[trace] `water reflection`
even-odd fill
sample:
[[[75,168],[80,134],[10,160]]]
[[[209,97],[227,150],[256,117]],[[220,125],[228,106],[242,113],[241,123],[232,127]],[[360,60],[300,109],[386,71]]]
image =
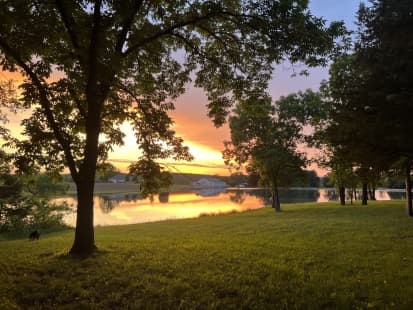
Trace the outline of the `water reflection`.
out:
[[[226,188],[219,187],[221,188],[212,188],[198,189],[194,190],[195,193],[200,196],[206,197],[210,196],[214,196],[218,195],[227,191]]]
[[[191,192],[174,193],[162,192],[152,200],[144,199],[138,194],[117,194],[94,196],[94,224],[103,226],[112,225],[128,224],[173,219],[197,217],[202,214],[215,213],[223,213],[233,211],[244,211],[250,209],[256,209],[271,204],[271,193],[266,189],[254,189],[245,188],[241,189],[198,190]],[[295,188],[291,189],[283,189],[279,191],[281,203],[314,202],[324,202],[337,200],[337,196],[333,189],[320,189]],[[377,200],[403,199],[405,195],[403,191],[376,190]],[[74,210],[77,200],[73,197],[55,199],[56,203],[65,201],[72,205]],[[68,225],[74,226],[76,221],[75,212],[66,216],[65,221]]]
[[[327,188],[323,188],[318,190],[319,194],[317,200],[318,203],[333,201],[334,201],[338,200],[338,196],[334,189]]]
[[[103,226],[127,224],[147,222],[171,219],[190,218],[197,217],[202,214],[231,212],[232,210],[241,211],[260,208],[265,205],[264,200],[256,196],[239,193],[233,193],[225,192],[212,196],[200,196],[200,194],[193,192],[185,193],[163,193],[154,198],[152,202],[148,199],[143,199],[138,195],[126,197],[122,200],[119,196],[107,195],[94,197],[94,224]],[[66,215],[65,221],[69,226],[74,226],[76,221],[75,214]],[[74,206],[76,205],[76,199],[71,197],[59,198],[56,202],[65,200]],[[233,200],[230,197],[234,195],[241,198]]]
[[[100,208],[103,213],[107,214],[109,213],[118,206],[119,206],[119,201],[115,200],[108,199],[106,196],[100,196],[99,198],[98,196],[99,206]]]
[[[237,204],[241,204],[245,201],[247,193],[241,191],[237,191],[233,194],[230,194],[229,197],[231,201]]]

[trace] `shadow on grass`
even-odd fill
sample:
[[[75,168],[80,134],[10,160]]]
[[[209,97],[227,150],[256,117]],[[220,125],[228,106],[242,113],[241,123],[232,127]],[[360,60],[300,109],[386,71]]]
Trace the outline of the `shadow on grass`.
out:
[[[42,263],[20,278],[15,278],[13,298],[21,309],[50,309],[54,308],[81,309],[159,308],[181,308],[185,309],[202,308],[267,308],[273,305],[297,307],[313,303],[320,304],[316,299],[317,295],[313,285],[302,285],[310,279],[306,274],[302,274],[300,269],[263,262],[251,262],[250,257],[240,257],[234,258],[223,256],[218,253],[211,257],[201,249],[198,253],[192,253],[187,257],[181,257],[166,257],[164,251],[145,259],[146,253],[137,253],[134,258],[104,250],[98,251],[90,257],[79,259],[67,254],[48,254],[42,256]],[[321,305],[327,305],[323,301]]]

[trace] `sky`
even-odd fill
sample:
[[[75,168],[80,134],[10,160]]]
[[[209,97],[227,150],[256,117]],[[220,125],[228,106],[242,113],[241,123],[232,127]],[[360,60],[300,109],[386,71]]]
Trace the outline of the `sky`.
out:
[[[207,100],[203,90],[188,84],[185,94],[178,98],[175,104],[175,110],[170,113],[175,123],[174,128],[178,136],[182,137],[196,159],[189,163],[177,163],[166,160],[165,164],[171,172],[180,172],[228,175],[229,171],[223,162],[221,153],[224,148],[223,141],[230,139],[229,127],[225,125],[219,128],[215,128],[212,122],[207,116],[206,104]],[[285,63],[277,66],[268,90],[274,100],[291,93],[310,88],[317,90],[321,80],[328,78],[328,68],[319,68],[311,69],[309,77],[291,77],[292,71],[291,65]],[[343,20],[348,28],[355,29],[356,12],[361,1],[357,0],[310,0],[309,8],[313,14],[319,17],[323,17],[328,21]],[[137,159],[139,151],[129,125],[125,123],[123,127],[127,135],[125,142],[125,146],[118,148],[109,156],[109,160],[122,171],[126,171],[130,162]],[[0,80],[6,80],[12,78],[17,81],[21,78],[17,75],[0,71]],[[18,132],[19,118],[11,117],[9,125]],[[316,169],[320,176],[326,172],[312,166],[311,169]]]
[[[223,141],[230,139],[230,133],[227,124],[220,128],[215,128],[211,121],[207,116],[206,104],[207,100],[202,89],[195,88],[189,85],[185,94],[176,101],[176,109],[171,114],[175,123],[174,128],[178,135],[182,137],[196,159],[190,163],[177,163],[167,162],[168,166],[172,172],[187,172],[226,175],[230,173],[223,161],[221,153],[224,148]],[[321,81],[328,78],[328,68],[315,68],[310,70],[311,74],[307,77],[291,77],[292,67],[288,64],[282,64],[277,66],[272,80],[269,85],[269,92],[274,100],[291,93],[310,88],[317,90]],[[310,0],[309,9],[315,16],[324,17],[328,22],[332,21],[343,20],[349,29],[355,29],[356,13],[361,0]],[[126,162],[132,154],[137,154],[138,150],[134,143],[133,136],[129,136],[126,146],[116,150],[110,157],[115,165],[125,170],[127,166]],[[307,169],[315,169],[320,176],[327,172],[315,166],[311,166]],[[311,150],[311,154],[317,151]]]

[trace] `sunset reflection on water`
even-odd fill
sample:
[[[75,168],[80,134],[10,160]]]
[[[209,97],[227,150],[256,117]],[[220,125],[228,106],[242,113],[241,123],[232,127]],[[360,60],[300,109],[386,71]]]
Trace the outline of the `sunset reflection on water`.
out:
[[[109,195],[95,196],[94,201],[94,225],[98,226],[121,225],[165,220],[172,219],[194,218],[203,214],[218,213],[225,213],[233,211],[241,212],[251,209],[263,208],[264,204],[263,199],[255,196],[244,193],[225,192],[214,196],[201,196],[196,193],[189,192],[187,193],[173,193],[167,194],[167,203],[164,197],[156,195],[152,202],[148,199],[138,199],[138,195]],[[65,223],[71,226],[75,226],[76,220],[75,212],[72,212],[64,217]],[[76,206],[76,199],[71,197],[59,198],[54,201],[58,203],[65,201],[73,206],[73,210]]]
[[[155,196],[153,200],[143,199],[137,194],[113,194],[94,196],[94,226],[102,226],[132,224],[173,219],[194,218],[204,214],[228,213],[233,211],[240,212],[252,209],[257,209],[271,204],[269,191],[265,189],[205,189],[197,192],[163,193]],[[337,201],[338,197],[333,189],[297,188],[279,190],[281,204],[297,203]],[[396,190],[380,189],[376,191],[376,200],[404,199],[404,190]],[[76,222],[75,208],[77,203],[75,197],[54,198],[54,202],[59,203],[65,201],[73,206],[73,211],[65,216],[64,220],[66,224],[74,227]]]

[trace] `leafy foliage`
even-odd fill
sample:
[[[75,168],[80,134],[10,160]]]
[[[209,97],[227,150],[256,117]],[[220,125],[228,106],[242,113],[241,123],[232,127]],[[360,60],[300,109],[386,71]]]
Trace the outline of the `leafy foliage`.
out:
[[[173,108],[173,100],[183,93],[192,71],[196,71],[195,85],[205,88],[209,99],[209,114],[217,125],[222,124],[230,107],[252,89],[264,89],[272,71],[271,63],[281,61],[286,55],[293,61],[304,61],[311,65],[325,63],[325,53],[333,48],[333,38],[343,31],[340,23],[334,24],[329,28],[324,28],[324,21],[311,15],[306,8],[306,1],[292,3],[288,1],[246,3],[235,1],[210,2],[192,1],[188,3],[180,1],[129,1],[101,3],[74,2],[69,4],[64,2],[22,1],[3,6],[0,13],[3,21],[0,33],[1,62],[3,69],[21,72],[27,79],[21,86],[23,93],[21,105],[27,107],[34,106],[32,117],[22,122],[29,140],[16,144],[29,160],[26,164],[37,163],[51,170],[61,170],[68,165],[75,180],[83,164],[89,164],[85,156],[89,136],[101,134],[106,137],[97,147],[98,161],[104,161],[112,146],[123,144],[123,134],[118,126],[126,121],[133,123],[143,162],[160,158],[191,159],[188,150],[170,128],[172,121],[166,112]],[[54,69],[63,73],[61,77],[47,83]],[[184,62],[173,59],[176,50],[183,54]]]
[[[108,162],[106,162],[99,164],[97,167],[97,174],[99,178],[100,181],[106,182],[112,177],[118,173],[119,173],[119,170],[112,164]]]
[[[258,173],[263,183],[271,187],[273,192],[273,207],[279,210],[278,186],[287,186],[297,182],[297,178],[303,177],[302,168],[306,166],[307,160],[305,154],[298,150],[298,144],[304,142],[303,126],[310,121],[311,104],[305,105],[305,98],[313,98],[314,94],[310,90],[305,93],[292,94],[282,98],[272,106],[270,97],[251,97],[236,108],[230,119],[231,141],[225,143],[226,149],[223,153],[227,165],[240,169],[243,165],[247,165],[246,169]]]
[[[62,221],[63,217],[70,208],[65,204],[58,205],[49,202],[49,200],[44,198],[38,198],[30,194],[23,192],[24,188],[24,183],[22,179],[16,175],[6,174],[0,175],[0,231],[27,231],[33,229],[51,229],[64,226]]]
[[[22,176],[24,179],[25,187],[30,193],[34,195],[43,197],[53,195],[63,195],[67,193],[69,186],[67,183],[62,182],[63,178],[59,175],[53,175],[45,173],[40,173],[33,176]]]
[[[353,178],[352,174],[357,175],[365,190],[368,182],[374,187],[383,172],[395,171],[395,163],[403,161],[407,187],[410,182],[411,161],[413,157],[412,140],[410,133],[413,129],[411,120],[413,89],[410,83],[413,67],[411,41],[407,39],[413,35],[413,3],[409,1],[375,0],[368,6],[361,4],[358,14],[358,35],[353,54],[341,56],[335,60],[330,69],[330,78],[327,84],[322,85],[321,93],[326,113],[324,120],[319,122],[317,129],[317,138],[327,147],[330,159],[330,166],[342,171],[335,171],[335,175],[346,174]],[[411,198],[407,198],[409,214],[412,215]],[[409,194],[411,189],[405,189]],[[344,172],[350,169],[351,173]],[[338,162],[344,163],[337,166]]]
[[[21,107],[32,107],[33,114],[23,122],[28,140],[16,142],[15,146],[22,155],[17,161],[18,169],[25,169],[34,165],[44,166],[48,170],[60,171],[67,166],[78,189],[78,224],[72,253],[90,253],[95,249],[93,229],[93,188],[97,166],[105,161],[113,147],[124,143],[120,125],[127,121],[132,124],[141,151],[130,170],[148,178],[143,184],[143,193],[154,193],[157,184],[164,184],[164,171],[157,161],[161,159],[190,160],[192,156],[171,128],[173,122],[167,113],[173,108],[173,101],[185,91],[185,85],[193,79],[195,85],[204,89],[208,97],[208,113],[217,126],[222,124],[234,103],[247,97],[253,92],[263,93],[272,74],[272,64],[288,58],[293,62],[302,61],[311,66],[325,64],[329,55],[335,50],[334,39],[344,33],[343,23],[333,23],[327,28],[324,20],[313,16],[307,9],[308,1],[247,1],[227,0],[218,2],[194,0],[188,1],[61,1],[22,0],[17,2],[7,2],[0,7],[0,64],[3,70],[20,71],[26,80],[22,85]],[[51,79],[53,71],[59,73]]]
[[[27,232],[34,229],[44,229],[42,230],[58,229],[64,227],[63,220],[64,215],[70,210],[69,206],[64,203],[59,205],[51,203],[46,199],[31,197],[25,197],[18,200],[11,201],[5,204],[4,200],[0,200],[0,232],[10,231],[17,232]]]

